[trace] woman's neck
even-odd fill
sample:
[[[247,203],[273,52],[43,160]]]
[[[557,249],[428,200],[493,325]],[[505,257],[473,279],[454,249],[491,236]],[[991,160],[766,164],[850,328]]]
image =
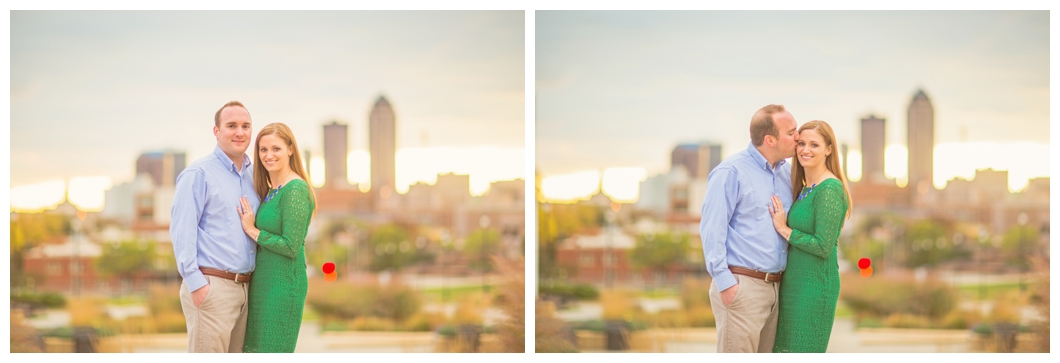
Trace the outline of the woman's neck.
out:
[[[812,168],[807,167],[804,171],[805,174],[804,181],[807,186],[812,186],[820,183],[824,177],[828,170],[823,164],[822,164]]]
[[[288,166],[280,170],[274,171],[269,171],[269,178],[273,185],[272,186],[273,188],[277,188],[286,183],[291,173],[291,168]]]

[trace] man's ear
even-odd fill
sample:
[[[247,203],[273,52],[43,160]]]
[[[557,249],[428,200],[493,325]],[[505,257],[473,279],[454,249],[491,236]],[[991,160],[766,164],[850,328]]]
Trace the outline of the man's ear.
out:
[[[213,133],[215,137],[218,136],[219,132],[219,127],[215,126],[213,129]]]

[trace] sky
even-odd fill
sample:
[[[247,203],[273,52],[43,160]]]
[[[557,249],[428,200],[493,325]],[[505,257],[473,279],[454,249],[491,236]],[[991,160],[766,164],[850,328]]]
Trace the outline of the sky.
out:
[[[768,103],[784,104],[800,124],[812,120],[824,120],[832,126],[839,140],[856,152],[860,146],[860,119],[872,113],[886,119],[887,155],[905,155],[907,107],[918,89],[926,92],[935,107],[936,188],[953,176],[972,177],[976,168],[1010,169],[1010,184],[1025,184],[1028,177],[1048,175],[1049,134],[1049,13],[1044,11],[834,11],[764,12],[710,11],[566,12],[544,11],[536,14],[536,169],[546,178],[595,172],[595,178],[566,178],[598,183],[606,170],[642,169],[641,173],[624,173],[642,178],[668,171],[671,151],[678,143],[708,141],[722,144],[726,157],[749,145],[748,124],[754,112]],[[892,177],[905,178],[905,160],[888,157],[886,171]]]
[[[103,177],[115,185],[133,179],[136,159],[143,152],[170,149],[187,152],[188,162],[210,154],[217,141],[212,134],[214,112],[229,99],[246,103],[254,123],[254,134],[267,123],[282,122],[291,127],[302,149],[322,156],[323,125],[334,120],[348,124],[351,155],[368,155],[367,123],[370,110],[377,98],[384,95],[394,108],[397,120],[398,182],[428,175],[449,171],[471,174],[473,192],[481,193],[490,180],[508,180],[524,177],[524,16],[522,11],[325,11],[228,12],[224,11],[12,11],[11,16],[11,187],[15,188],[60,180],[67,184],[77,177]],[[368,180],[368,164],[351,165],[351,181]],[[440,156],[450,156],[447,163],[433,162]]]

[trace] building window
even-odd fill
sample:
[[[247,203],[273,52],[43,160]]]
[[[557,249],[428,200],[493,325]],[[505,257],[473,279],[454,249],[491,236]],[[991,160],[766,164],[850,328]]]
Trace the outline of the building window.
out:
[[[610,254],[609,253],[603,255],[603,262],[604,266],[609,266],[613,265],[614,261],[614,257]]]
[[[79,275],[80,275],[82,271],[82,267],[79,261],[72,261],[70,264],[70,274],[74,276]]]
[[[47,274],[52,275],[56,275],[60,274],[61,270],[61,267],[59,263],[52,262],[47,265]]]
[[[586,267],[590,267],[594,265],[595,264],[595,260],[593,255],[588,253],[584,253],[582,254],[581,254],[579,259],[580,265]]]

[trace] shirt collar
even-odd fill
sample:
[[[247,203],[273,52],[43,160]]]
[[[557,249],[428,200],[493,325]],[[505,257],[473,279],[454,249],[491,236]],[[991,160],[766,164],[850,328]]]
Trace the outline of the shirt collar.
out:
[[[779,160],[771,169],[767,160],[755,146],[752,141],[749,145],[747,150],[748,152],[756,162],[757,164],[765,170],[772,172],[778,168],[786,163],[786,159]]]
[[[249,157],[243,153],[242,168],[238,171],[235,164],[220,148],[219,145],[215,145],[215,148],[213,154],[225,165],[232,171],[237,173],[241,170],[245,170],[249,167],[251,163]]]

